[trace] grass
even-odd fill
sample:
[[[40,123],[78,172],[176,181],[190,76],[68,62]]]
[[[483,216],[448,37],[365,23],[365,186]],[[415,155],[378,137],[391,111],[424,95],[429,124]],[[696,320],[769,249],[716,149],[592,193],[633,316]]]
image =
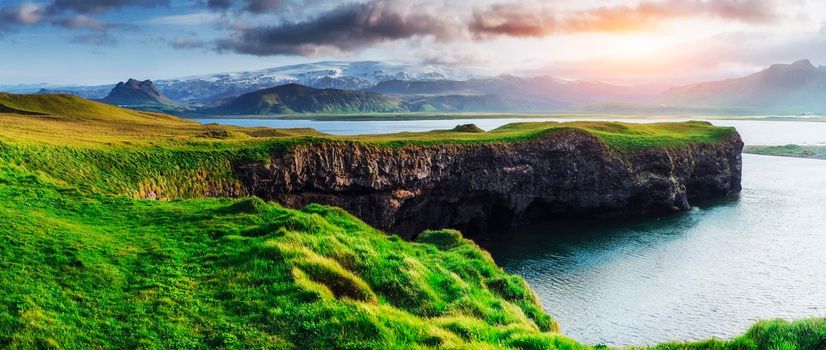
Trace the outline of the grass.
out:
[[[788,145],[782,146],[747,146],[744,150],[745,153],[764,155],[790,157],[816,159],[826,159],[826,146],[810,146]]]
[[[727,349],[750,350],[766,349],[777,350],[817,350],[826,349],[826,319],[811,319],[792,322],[782,320],[760,321],[744,334],[731,340],[723,340],[715,339],[690,343],[681,343],[677,342],[658,345],[650,348],[657,350],[722,350]]]
[[[308,129],[243,128],[211,124],[204,125],[165,115],[127,110],[66,95],[22,95],[0,94],[0,104],[17,113],[0,113],[0,158],[11,164],[21,165],[51,178],[53,182],[77,187],[88,192],[128,195],[137,198],[155,198],[164,199],[206,197],[218,195],[244,195],[244,190],[232,170],[234,164],[249,162],[267,162],[272,153],[304,144],[330,142],[360,142],[379,147],[429,146],[441,144],[465,144],[503,142],[524,142],[566,131],[589,133],[599,138],[619,154],[657,147],[684,147],[691,144],[720,142],[730,136],[734,129],[716,127],[704,122],[636,124],[602,122],[540,123],[514,123],[486,133],[470,124],[452,130],[343,137],[324,134]]]
[[[0,139],[12,139],[18,142],[108,148],[113,145],[164,146],[184,148],[201,146],[254,147],[263,143],[284,142],[293,143],[295,138],[304,138],[306,142],[333,142],[352,141],[380,145],[402,146],[414,144],[427,144],[524,141],[566,130],[575,130],[592,134],[618,150],[629,151],[659,147],[678,147],[696,143],[717,143],[734,133],[734,128],[716,127],[704,122],[634,124],[613,122],[570,122],[512,123],[488,132],[483,132],[474,126],[468,125],[453,130],[354,136],[335,136],[320,133],[310,129],[287,129],[245,128],[215,125],[204,125],[162,114],[133,111],[93,102],[69,95],[16,95],[0,93],[0,105],[20,111],[41,114],[35,116],[24,114],[0,113]]]
[[[22,167],[3,162],[0,177],[0,337],[0,347],[131,348],[273,347],[288,348],[476,347],[479,343],[496,348],[524,342],[558,343],[562,349],[583,347],[557,333],[557,325],[543,310],[524,281],[501,270],[487,254],[455,232],[426,234],[419,243],[406,241],[375,230],[340,209],[313,205],[297,212],[258,200],[194,199],[167,202],[139,200],[121,196],[90,195],[71,187],[60,186]],[[442,238],[430,243],[430,237],[451,236],[449,244]]]
[[[20,349],[39,348],[161,348],[390,349],[590,349],[564,336],[522,278],[503,272],[485,252],[454,230],[426,231],[413,243],[382,233],[339,209],[316,205],[293,211],[255,198],[236,199],[214,198],[216,188],[233,189],[232,162],[245,159],[264,162],[273,151],[309,142],[366,142],[394,147],[396,138],[417,143],[450,142],[499,142],[528,139],[559,130],[579,128],[606,140],[625,137],[631,145],[663,143],[673,147],[692,142],[712,142],[727,132],[701,123],[636,127],[615,123],[511,125],[490,133],[451,131],[359,137],[347,140],[304,130],[247,129],[199,125],[166,116],[114,109],[93,103],[73,109],[60,104],[76,101],[68,97],[34,98],[0,94],[0,104],[24,114],[0,114],[0,290],[0,348]],[[740,339],[689,344],[663,344],[660,348],[780,349],[812,344],[823,331],[823,321],[803,321],[791,324],[776,322],[761,323]],[[167,201],[139,200],[132,197],[171,198]]]
[[[256,199],[193,199],[170,201],[137,200],[122,196],[91,194],[55,183],[18,165],[0,162],[0,348],[321,348],[325,349],[384,348],[447,348],[590,349],[558,333],[557,323],[543,311],[536,297],[521,278],[503,272],[486,253],[455,231],[427,231],[413,243],[379,232],[339,209],[315,205],[294,211]],[[823,320],[792,323],[763,322],[743,336],[731,341],[714,340],[689,344],[662,344],[656,349],[805,349],[826,334]]]

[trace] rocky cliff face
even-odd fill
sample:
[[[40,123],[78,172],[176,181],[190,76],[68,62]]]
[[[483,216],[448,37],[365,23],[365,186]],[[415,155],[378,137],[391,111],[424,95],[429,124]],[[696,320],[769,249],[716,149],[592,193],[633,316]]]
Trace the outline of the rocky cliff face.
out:
[[[573,130],[560,132],[529,142],[457,144],[392,148],[353,143],[324,143],[300,146],[290,151],[273,155],[271,164],[244,164],[237,167],[239,177],[249,193],[293,207],[301,207],[310,203],[322,203],[342,207],[372,225],[410,238],[425,229],[449,227],[473,231],[499,226],[511,226],[556,216],[607,214],[634,214],[686,210],[694,200],[726,196],[740,191],[742,141],[736,133],[720,144],[699,144],[675,149],[656,149],[630,153],[617,152],[591,134]]]
[[[154,86],[151,80],[141,81],[133,79],[129,79],[126,83],[122,82],[118,83],[102,101],[103,102],[115,105],[143,105],[147,104],[168,105],[172,105],[175,103],[166,97]]]

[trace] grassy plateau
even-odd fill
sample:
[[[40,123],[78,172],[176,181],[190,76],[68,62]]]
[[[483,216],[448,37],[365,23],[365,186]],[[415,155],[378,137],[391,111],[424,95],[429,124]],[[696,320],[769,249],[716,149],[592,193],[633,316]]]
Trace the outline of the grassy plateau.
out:
[[[788,145],[782,146],[747,146],[744,150],[744,152],[753,154],[774,156],[793,157],[798,158],[821,159],[826,160],[826,146],[810,146]]]
[[[653,147],[679,147],[698,142],[717,142],[734,131],[698,122],[670,124],[574,123],[512,124],[487,133],[466,126],[455,130],[341,138],[306,130],[282,130],[203,125],[164,115],[131,111],[60,95],[25,96],[0,94],[0,348],[132,349],[264,348],[285,349],[591,349],[563,335],[522,278],[506,273],[480,248],[453,230],[427,231],[411,242],[378,231],[340,209],[317,205],[294,211],[256,198],[214,198],[214,188],[241,188],[231,169],[235,161],[266,161],[272,152],[311,142],[362,142],[388,147],[465,142],[516,142],[571,129],[592,133],[621,153]],[[823,320],[761,322],[737,339],[657,345],[656,349],[813,349],[826,335],[826,324]]]

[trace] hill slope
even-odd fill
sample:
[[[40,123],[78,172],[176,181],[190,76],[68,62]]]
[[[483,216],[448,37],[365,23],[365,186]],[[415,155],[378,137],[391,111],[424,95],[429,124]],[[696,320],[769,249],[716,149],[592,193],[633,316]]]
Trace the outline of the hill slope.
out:
[[[762,71],[746,77],[721,81],[708,82],[674,88],[660,96],[660,102],[676,106],[713,107],[751,111],[786,113],[826,113],[826,67],[817,67],[807,60],[803,60],[790,64],[776,64]]]
[[[49,94],[33,95],[0,93],[0,106],[17,110],[24,113],[46,115],[53,119],[85,121],[130,122],[144,124],[165,125],[192,124],[184,120],[167,115],[130,110],[92,101],[72,95]]]
[[[67,94],[89,99],[103,99],[109,94],[114,86],[108,86],[75,87],[42,88],[36,92],[38,94]]]
[[[257,200],[190,200],[173,202],[139,201],[123,197],[88,195],[74,189],[55,185],[51,179],[33,174],[3,158],[0,162],[0,201],[0,251],[4,251],[0,272],[0,348],[263,348],[294,349],[315,348],[450,347],[495,344],[515,346],[523,343],[577,345],[556,332],[555,322],[542,311],[533,294],[521,278],[505,274],[486,253],[454,232],[443,231],[424,234],[418,244],[392,238],[367,226],[340,210],[312,205],[301,211],[289,210]]]
[[[486,134],[472,128],[436,132],[337,138],[307,130],[248,129],[193,123],[168,116],[132,111],[62,95],[26,96],[0,94],[0,104],[37,114],[0,113],[0,320],[0,348],[188,348],[367,349],[426,348],[485,349],[590,349],[559,334],[556,323],[541,307],[523,279],[503,272],[485,252],[453,230],[423,232],[414,243],[380,232],[338,209],[316,205],[293,211],[255,199],[192,198],[218,195],[215,189],[233,189],[232,167],[239,160],[269,160],[274,151],[304,143],[350,140],[393,148],[413,144],[521,141],[561,127],[588,130],[612,145],[675,146],[709,136],[700,125],[649,126],[625,129],[611,123],[573,124],[515,124]],[[814,320],[791,324],[779,321],[762,323],[735,340],[661,345],[660,349],[811,349],[826,333],[824,321]],[[174,201],[136,200],[164,190]]]
[[[239,115],[254,115],[304,113],[341,113],[364,112],[397,112],[406,110],[402,101],[396,98],[372,93],[334,89],[317,89],[295,84],[288,84],[242,95],[221,106],[204,110],[208,113]]]
[[[497,78],[481,79],[473,79],[465,81],[440,80],[434,81],[407,81],[395,80],[380,82],[368,91],[401,96],[437,96],[446,95],[491,96],[523,102],[540,111],[569,110],[584,104],[618,101],[635,102],[639,103],[648,101],[663,91],[659,86],[619,86],[597,82],[577,81],[566,81],[543,76],[526,78],[510,76],[502,76]],[[510,109],[515,112],[520,109]]]

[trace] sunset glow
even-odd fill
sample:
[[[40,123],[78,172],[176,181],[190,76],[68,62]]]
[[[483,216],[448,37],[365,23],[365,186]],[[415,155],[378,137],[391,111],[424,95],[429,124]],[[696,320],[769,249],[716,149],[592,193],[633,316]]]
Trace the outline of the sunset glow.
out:
[[[243,0],[238,2],[187,0],[78,1],[60,0],[2,0],[0,10],[0,53],[0,78],[7,83],[101,83],[119,79],[120,67],[127,65],[154,77],[171,77],[216,71],[257,69],[279,65],[324,60],[401,60],[459,67],[484,75],[541,73],[568,79],[583,79],[622,83],[684,83],[730,77],[771,64],[809,58],[816,64],[826,62],[826,50],[816,49],[826,43],[826,3],[810,0],[672,0],[547,2],[543,1],[476,1],[470,4],[444,0],[335,2],[291,0],[279,1]],[[56,49],[61,52],[59,68],[53,57],[42,53]],[[31,69],[21,70],[14,67],[24,61]],[[73,72],[58,76],[55,72]],[[326,30],[335,23],[338,28]]]

